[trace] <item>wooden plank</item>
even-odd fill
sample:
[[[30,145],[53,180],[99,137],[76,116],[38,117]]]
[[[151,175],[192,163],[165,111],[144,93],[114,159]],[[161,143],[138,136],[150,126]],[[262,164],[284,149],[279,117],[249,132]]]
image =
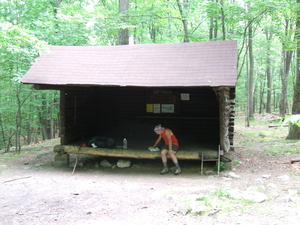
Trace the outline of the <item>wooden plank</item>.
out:
[[[58,145],[54,147],[54,152],[72,153],[79,154],[85,154],[101,156],[116,157],[125,158],[148,159],[161,159],[160,151],[152,152],[146,149],[139,149],[141,150],[133,149],[113,149],[99,148],[85,147],[81,147],[74,145]],[[195,150],[191,151],[183,150],[179,151],[176,155],[178,159],[185,160],[201,160],[201,154],[202,150],[198,149],[200,150]],[[205,150],[205,158],[209,158],[213,159],[217,158],[217,150]]]

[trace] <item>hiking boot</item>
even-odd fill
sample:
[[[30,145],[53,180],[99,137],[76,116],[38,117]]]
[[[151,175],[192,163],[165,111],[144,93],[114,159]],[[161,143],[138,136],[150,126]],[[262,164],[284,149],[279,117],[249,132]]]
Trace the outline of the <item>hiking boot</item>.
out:
[[[174,175],[179,175],[181,172],[181,168],[179,167],[175,170]]]
[[[169,172],[169,169],[168,168],[164,168],[160,173],[161,175],[165,174]]]

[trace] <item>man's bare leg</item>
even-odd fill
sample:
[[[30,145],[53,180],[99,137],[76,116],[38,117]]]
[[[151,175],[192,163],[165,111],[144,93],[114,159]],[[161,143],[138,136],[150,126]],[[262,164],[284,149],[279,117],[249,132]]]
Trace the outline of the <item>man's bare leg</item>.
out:
[[[162,175],[168,173],[169,171],[167,164],[167,156],[168,150],[164,149],[161,151],[161,154],[163,166],[164,167],[162,171],[161,172]]]

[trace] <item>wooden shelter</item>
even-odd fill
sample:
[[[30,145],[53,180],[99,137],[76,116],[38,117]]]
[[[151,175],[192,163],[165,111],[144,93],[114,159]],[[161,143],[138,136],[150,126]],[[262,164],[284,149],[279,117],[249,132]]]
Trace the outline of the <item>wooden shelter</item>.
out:
[[[128,152],[119,152],[112,156],[125,157],[134,157],[136,151],[144,151],[145,158],[153,158],[146,148],[154,143],[157,137],[153,131],[154,125],[161,124],[172,129],[180,141],[180,147],[184,150],[201,152],[211,150],[217,152],[220,146],[221,150],[229,151],[233,144],[234,107],[237,59],[237,41],[214,41],[207,42],[168,44],[154,44],[111,46],[51,46],[48,53],[41,56],[32,66],[22,80],[23,84],[34,84],[36,89],[49,89],[60,90],[61,141],[61,145],[57,148],[70,153],[76,151],[88,154],[104,154],[98,149],[84,147],[78,150],[77,146],[95,136],[102,136],[113,137],[117,144],[122,144],[122,140],[126,137],[128,141]],[[116,153],[116,149],[110,150],[105,150]],[[135,157],[143,158],[142,153]]]

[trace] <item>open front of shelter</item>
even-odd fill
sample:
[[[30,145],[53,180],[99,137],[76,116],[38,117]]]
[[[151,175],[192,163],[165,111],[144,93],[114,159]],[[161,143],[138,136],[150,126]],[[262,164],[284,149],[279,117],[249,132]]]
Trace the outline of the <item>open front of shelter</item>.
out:
[[[152,145],[157,137],[153,131],[154,125],[161,124],[165,127],[172,129],[179,140],[180,150],[177,154],[178,159],[205,161],[210,160],[219,162],[221,150],[227,152],[233,147],[234,117],[234,108],[237,56],[237,43],[233,41],[216,41],[210,42],[171,44],[157,44],[118,46],[53,46],[49,48],[49,52],[38,59],[23,78],[21,83],[34,84],[36,89],[47,89],[60,90],[61,144],[53,148],[60,156],[72,153],[87,154],[115,157],[156,159],[160,157],[160,152],[150,152],[147,147]],[[115,143],[114,148],[95,148],[81,145],[87,143],[94,137],[112,137]],[[128,149],[122,149],[122,142],[125,137],[128,142]]]

